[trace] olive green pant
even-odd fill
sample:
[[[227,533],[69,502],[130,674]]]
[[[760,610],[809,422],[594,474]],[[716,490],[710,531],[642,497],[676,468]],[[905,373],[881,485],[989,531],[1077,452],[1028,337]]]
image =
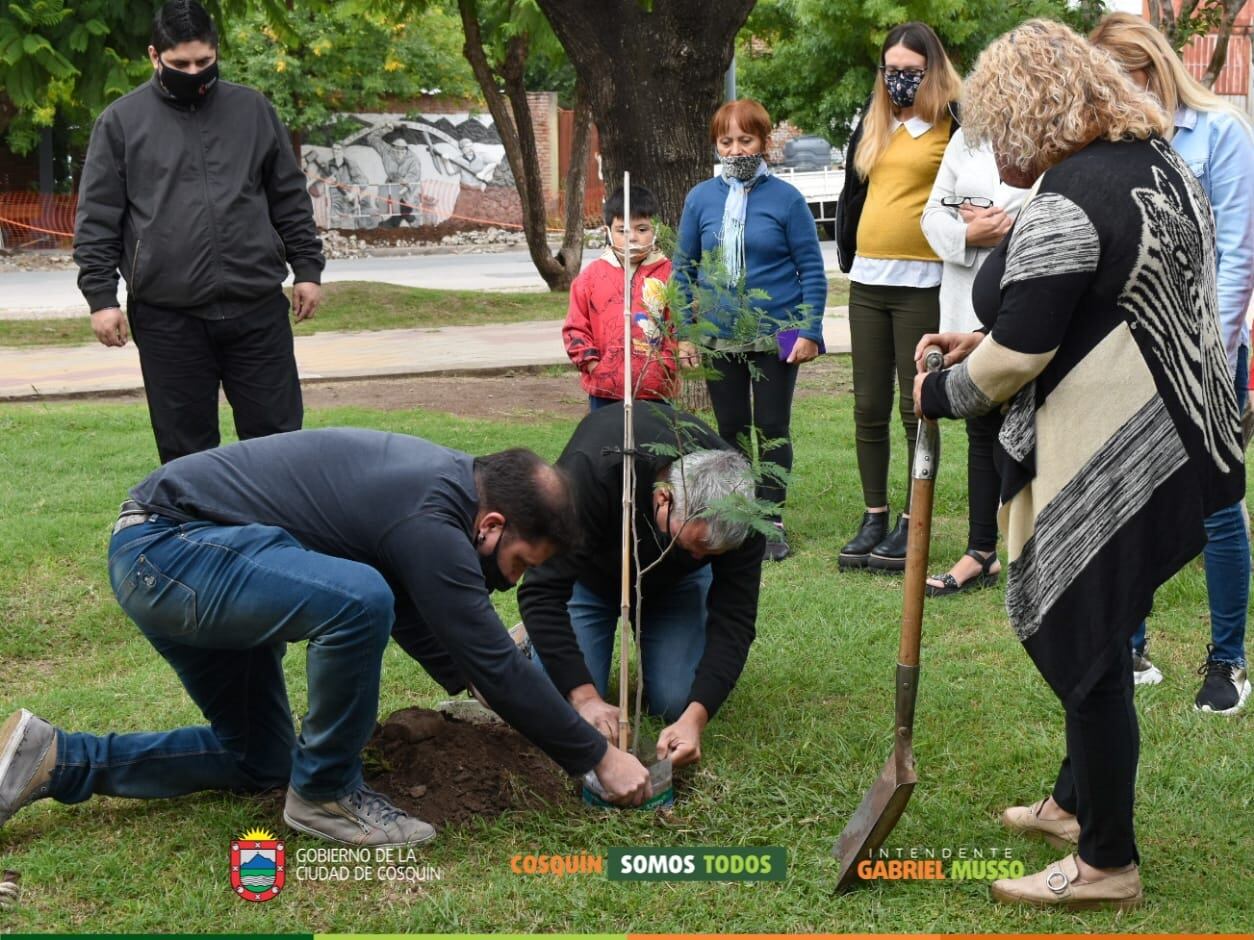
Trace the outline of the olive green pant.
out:
[[[896,377],[898,406],[907,441],[905,512],[909,510],[909,480],[918,424],[913,412],[914,350],[925,333],[937,332],[939,321],[939,288],[917,288],[871,286],[851,283],[849,311],[855,403],[856,450],[865,506],[879,507],[888,503],[888,476],[890,461],[890,422]]]

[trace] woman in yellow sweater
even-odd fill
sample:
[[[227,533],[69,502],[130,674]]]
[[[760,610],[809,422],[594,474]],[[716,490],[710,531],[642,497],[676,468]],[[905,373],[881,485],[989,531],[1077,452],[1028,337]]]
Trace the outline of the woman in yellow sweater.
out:
[[[838,245],[841,268],[851,275],[849,314],[854,377],[857,456],[866,510],[858,533],[839,553],[840,568],[904,569],[908,524],[908,484],[905,508],[891,532],[888,501],[889,435],[895,371],[898,384],[898,403],[912,461],[917,420],[913,413],[914,348],[922,335],[937,330],[942,263],[921,232],[921,217],[949,139],[959,125],[955,106],[962,84],[935,32],[924,23],[910,22],[891,29],[881,49],[879,76],[869,104],[850,142],[850,167],[838,211]]]

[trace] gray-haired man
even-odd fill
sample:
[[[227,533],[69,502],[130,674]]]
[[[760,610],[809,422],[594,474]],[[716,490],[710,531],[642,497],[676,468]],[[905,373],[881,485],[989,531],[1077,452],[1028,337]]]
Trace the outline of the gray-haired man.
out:
[[[639,402],[634,410],[636,446],[636,522],[639,567],[646,572],[643,588],[642,657],[648,710],[670,723],[659,739],[658,751],[679,766],[699,760],[701,732],[736,684],[754,638],[764,540],[746,524],[708,510],[735,492],[752,499],[755,488],[747,461],[697,418],[653,402]],[[620,603],[622,502],[622,404],[600,408],[583,419],[556,463],[573,479],[582,529],[580,547],[530,571],[519,589],[518,599],[525,626],[551,680],[585,720],[615,741],[619,710],[604,701]],[[655,453],[650,445],[661,445],[665,453]]]

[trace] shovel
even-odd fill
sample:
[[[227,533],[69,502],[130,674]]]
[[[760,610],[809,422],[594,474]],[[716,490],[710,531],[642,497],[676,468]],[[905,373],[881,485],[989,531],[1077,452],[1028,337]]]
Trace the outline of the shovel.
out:
[[[918,778],[912,746],[913,725],[918,686],[920,637],[927,572],[935,479],[938,467],[939,433],[935,422],[921,418],[918,429],[911,487],[911,505],[903,595],[903,607],[895,689],[895,731],[893,752],[835,844],[832,854],[840,860],[837,891],[847,890],[860,880],[855,869],[859,861],[873,857],[903,814]],[[938,371],[944,362],[939,347],[928,347],[924,359],[928,372]]]

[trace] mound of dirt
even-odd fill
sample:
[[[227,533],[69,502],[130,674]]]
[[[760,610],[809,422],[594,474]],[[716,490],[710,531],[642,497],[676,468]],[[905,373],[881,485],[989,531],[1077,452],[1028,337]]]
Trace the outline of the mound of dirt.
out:
[[[391,714],[377,730],[366,749],[366,775],[368,785],[391,798],[402,809],[440,828],[496,816],[513,809],[537,809],[546,805],[565,804],[576,808],[578,799],[575,783],[548,757],[507,726],[476,724],[452,719],[439,712],[414,707]]]

